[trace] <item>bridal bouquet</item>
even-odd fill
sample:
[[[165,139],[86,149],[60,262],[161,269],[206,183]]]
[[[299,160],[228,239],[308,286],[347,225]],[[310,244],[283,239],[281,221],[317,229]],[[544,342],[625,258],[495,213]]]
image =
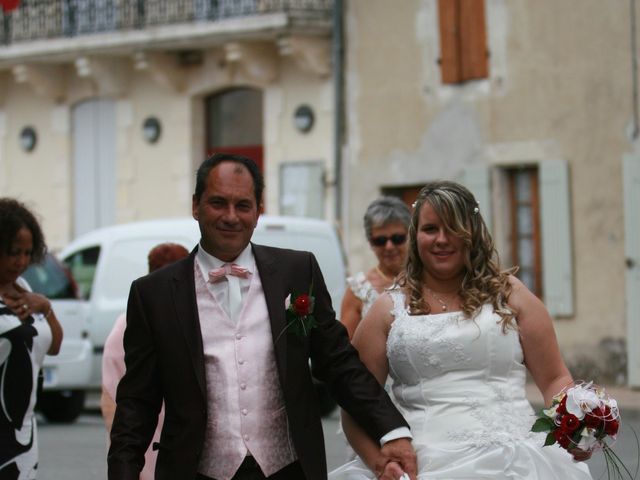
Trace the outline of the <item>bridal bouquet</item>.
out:
[[[620,414],[616,400],[610,397],[603,388],[596,385],[591,382],[576,382],[564,389],[554,397],[550,408],[541,410],[538,414],[538,418],[532,427],[532,432],[548,432],[544,446],[552,445],[556,443],[570,452],[577,450],[590,453],[601,449],[605,457],[609,477],[613,474],[615,478],[625,478],[624,473],[630,478],[634,478],[611,448],[612,443],[616,440],[620,425]]]

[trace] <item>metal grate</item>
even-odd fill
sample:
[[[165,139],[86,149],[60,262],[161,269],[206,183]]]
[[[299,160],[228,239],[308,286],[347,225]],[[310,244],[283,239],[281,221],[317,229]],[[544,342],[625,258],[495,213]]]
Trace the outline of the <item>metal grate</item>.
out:
[[[214,22],[227,18],[260,15],[272,13],[286,13],[291,16],[293,21],[298,20],[308,22],[316,19],[325,21],[330,18],[334,0],[23,0],[17,10],[6,14],[0,13],[0,38],[5,45],[34,40],[87,35],[98,33],[125,31],[155,26],[197,22]]]

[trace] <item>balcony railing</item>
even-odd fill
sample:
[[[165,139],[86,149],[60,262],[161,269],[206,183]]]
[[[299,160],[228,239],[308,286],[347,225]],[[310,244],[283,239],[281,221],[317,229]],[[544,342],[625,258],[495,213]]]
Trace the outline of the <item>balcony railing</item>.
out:
[[[234,17],[254,16],[275,13],[285,13],[294,21],[305,23],[317,21],[325,21],[330,18],[334,0],[22,0],[19,8],[10,13],[0,14],[0,39],[5,45],[36,40],[79,36],[100,33],[138,30],[151,27],[198,22],[215,22]]]

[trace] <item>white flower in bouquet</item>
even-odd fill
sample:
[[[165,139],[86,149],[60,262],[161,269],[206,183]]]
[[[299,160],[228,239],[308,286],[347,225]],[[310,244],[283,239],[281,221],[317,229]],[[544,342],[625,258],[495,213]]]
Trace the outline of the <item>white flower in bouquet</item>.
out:
[[[595,390],[592,389],[590,384],[585,385],[579,384],[567,390],[566,408],[567,412],[576,416],[580,421],[584,418],[586,414],[591,412],[596,408],[603,404],[603,398],[598,395]]]
[[[547,409],[543,409],[542,412],[548,417],[554,420],[557,416],[558,404],[556,403],[549,408]]]
[[[591,451],[595,449],[598,443],[598,440],[595,435],[596,430],[591,428],[586,428],[582,430],[580,436],[580,440],[577,445],[577,449],[578,448],[584,451]]]

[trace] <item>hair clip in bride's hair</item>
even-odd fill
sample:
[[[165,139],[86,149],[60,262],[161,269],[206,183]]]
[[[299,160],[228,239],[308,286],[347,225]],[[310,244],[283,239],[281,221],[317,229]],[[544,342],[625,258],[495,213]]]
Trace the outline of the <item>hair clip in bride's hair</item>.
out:
[[[414,210],[418,202],[416,199],[412,204],[411,206]]]
[[[476,205],[473,209],[473,214],[475,215],[479,213],[479,203],[480,202],[476,201]]]

